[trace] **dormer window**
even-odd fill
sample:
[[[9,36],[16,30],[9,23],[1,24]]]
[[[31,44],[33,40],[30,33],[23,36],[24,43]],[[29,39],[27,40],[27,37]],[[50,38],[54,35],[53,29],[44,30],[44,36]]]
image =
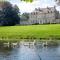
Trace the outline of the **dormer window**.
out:
[[[35,11],[34,14],[35,16]]]
[[[40,11],[40,8],[37,9]]]
[[[48,12],[49,14],[49,11]]]
[[[39,9],[35,8],[36,11]]]
[[[38,14],[38,12],[35,13]]]
[[[51,12],[52,14],[52,11]]]

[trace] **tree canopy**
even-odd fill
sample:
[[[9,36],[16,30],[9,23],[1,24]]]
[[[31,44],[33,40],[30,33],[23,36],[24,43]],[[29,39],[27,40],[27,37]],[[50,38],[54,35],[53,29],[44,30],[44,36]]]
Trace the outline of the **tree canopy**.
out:
[[[22,1],[29,2],[33,2],[33,0],[20,0]]]
[[[0,25],[5,25],[3,26],[7,25],[5,26],[9,25],[8,26],[14,25],[19,23],[20,19],[19,14],[18,16],[19,10],[20,9],[16,6],[18,5],[12,6],[13,5],[9,2],[5,1],[4,2],[0,2]]]
[[[59,4],[60,6],[60,0],[54,0],[58,6]],[[20,0],[22,1],[29,2],[33,2],[33,0]],[[39,0],[39,1],[40,1],[41,0]]]

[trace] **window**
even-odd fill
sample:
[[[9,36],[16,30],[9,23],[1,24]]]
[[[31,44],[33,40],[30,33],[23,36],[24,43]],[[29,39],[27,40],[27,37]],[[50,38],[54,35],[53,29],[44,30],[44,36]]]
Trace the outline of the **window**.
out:
[[[34,14],[35,16],[35,11]]]
[[[52,14],[52,11],[51,12]]]
[[[38,12],[35,13],[38,14]]]
[[[49,14],[49,11],[48,12]]]

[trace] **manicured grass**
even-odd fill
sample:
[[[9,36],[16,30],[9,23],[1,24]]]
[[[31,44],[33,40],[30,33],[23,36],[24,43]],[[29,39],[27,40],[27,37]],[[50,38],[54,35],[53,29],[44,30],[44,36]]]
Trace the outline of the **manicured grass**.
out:
[[[48,39],[51,38],[56,38],[60,39],[60,24],[49,24],[47,25],[36,25],[22,26],[1,26],[0,29],[0,40],[14,40],[19,39],[17,40],[24,39],[40,39],[45,38],[43,39],[48,38]]]

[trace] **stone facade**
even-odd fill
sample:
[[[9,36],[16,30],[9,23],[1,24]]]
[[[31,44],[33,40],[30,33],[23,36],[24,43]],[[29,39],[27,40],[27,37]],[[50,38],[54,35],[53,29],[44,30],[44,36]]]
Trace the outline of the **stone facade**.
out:
[[[60,18],[59,20],[60,16],[59,18],[60,14],[59,16],[59,11],[57,11],[55,7],[49,7],[45,8],[37,8],[39,9],[36,8],[33,13],[32,11],[29,15],[29,24],[44,24],[51,23],[49,24],[54,23],[60,23]]]

